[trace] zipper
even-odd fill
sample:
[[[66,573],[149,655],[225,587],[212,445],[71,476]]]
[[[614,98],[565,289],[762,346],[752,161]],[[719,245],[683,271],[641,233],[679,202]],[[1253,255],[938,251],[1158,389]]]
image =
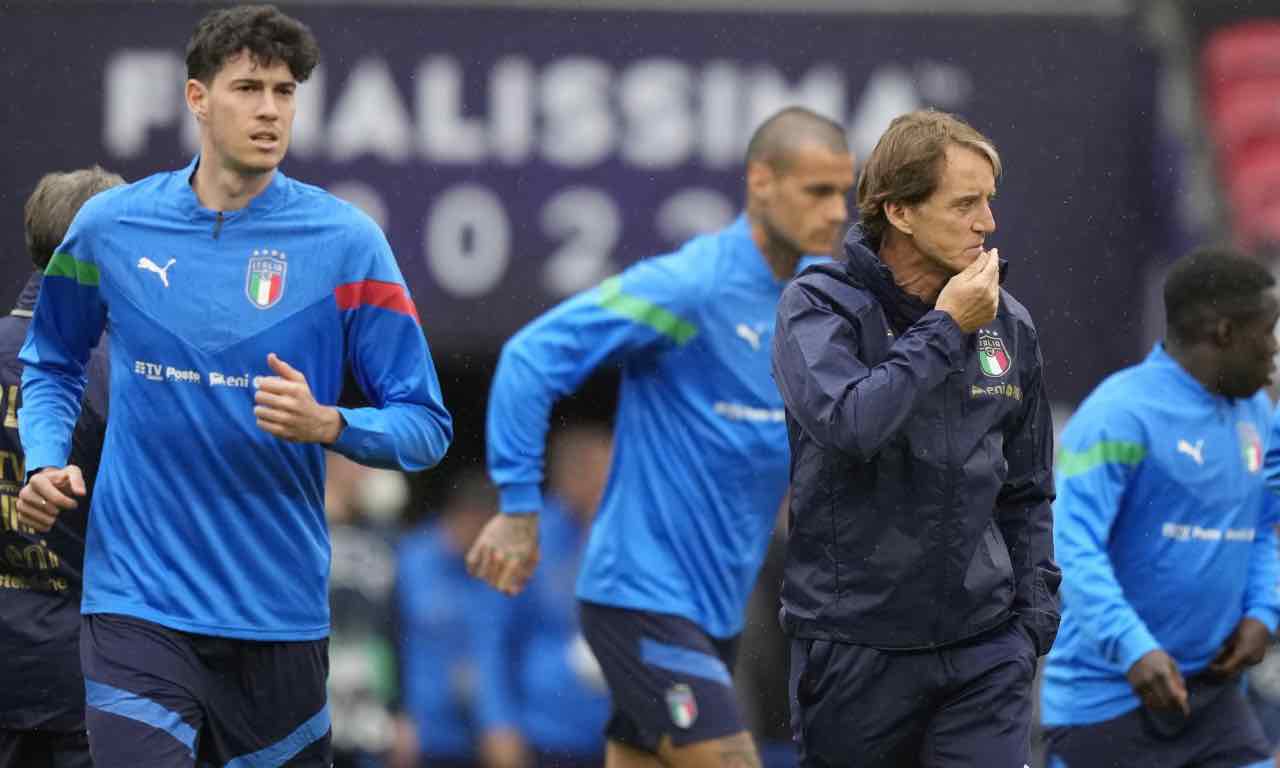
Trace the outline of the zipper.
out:
[[[224,221],[224,216],[222,211],[217,211],[213,233],[213,239],[218,240]]]

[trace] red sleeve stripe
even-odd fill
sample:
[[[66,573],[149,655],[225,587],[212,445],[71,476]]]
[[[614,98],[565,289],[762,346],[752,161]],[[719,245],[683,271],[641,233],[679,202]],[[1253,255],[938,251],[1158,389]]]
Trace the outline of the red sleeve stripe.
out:
[[[396,312],[412,317],[415,322],[420,322],[416,308],[403,286],[397,283],[370,280],[339,285],[334,292],[339,310],[350,310],[365,306],[372,306]]]

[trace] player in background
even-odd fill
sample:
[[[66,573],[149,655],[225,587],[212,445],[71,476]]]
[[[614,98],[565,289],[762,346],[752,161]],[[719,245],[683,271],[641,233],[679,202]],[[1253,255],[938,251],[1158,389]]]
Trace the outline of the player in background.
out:
[[[604,427],[579,423],[553,432],[549,442],[547,491],[540,517],[539,543],[543,561],[521,594],[500,604],[498,613],[482,626],[475,642],[480,689],[515,704],[517,730],[506,729],[505,745],[490,737],[488,754],[507,758],[489,763],[490,768],[520,768],[524,766],[556,766],[560,768],[590,768],[604,764],[603,728],[609,716],[609,699],[599,667],[582,637],[574,586],[591,527],[607,481],[611,452],[611,433]]]
[[[611,475],[586,550],[577,584],[583,634],[604,671],[615,710],[606,728],[606,762],[612,768],[647,766],[758,765],[759,759],[738,707],[730,675],[745,605],[762,560],[787,480],[788,453],[780,397],[768,372],[775,303],[805,254],[829,254],[845,220],[854,164],[841,126],[806,109],[790,107],[770,117],[754,133],[746,153],[746,211],[718,233],[695,238],[673,253],[645,260],[536,318],[505,344],[492,385],[487,423],[489,473],[500,489],[501,513],[490,522],[468,557],[472,573],[508,594],[520,591],[538,561],[538,513],[542,508],[543,453],[551,407],[603,364],[621,363],[622,374]]]
[[[90,351],[105,327],[111,345],[111,416],[87,530],[81,647],[90,745],[95,763],[103,768],[237,763],[329,766],[331,762],[326,698],[329,548],[324,519],[324,448],[363,463],[418,472],[440,461],[453,433],[417,313],[389,246],[377,225],[350,205],[278,171],[289,145],[297,89],[318,62],[319,50],[308,28],[271,6],[243,6],[211,12],[200,21],[187,47],[186,104],[199,125],[200,153],[188,166],[100,194],[84,206],[52,258],[21,358],[25,365],[20,423],[28,477],[16,507],[24,523],[45,531],[85,493],[82,469],[69,461],[72,426],[78,413]],[[371,407],[335,407],[348,371]]]
[[[15,504],[25,476],[25,458],[18,432],[22,364],[17,355],[26,337],[41,288],[44,271],[80,207],[94,194],[125,183],[123,178],[96,166],[71,172],[46,174],[40,181],[24,206],[25,241],[36,271],[32,273],[9,316],[0,319],[0,408],[4,421],[0,436],[0,551],[6,554],[0,562],[0,678],[6,682],[0,688],[0,768],[81,768],[91,765],[85,728],[83,683],[79,657],[81,579],[88,505],[81,504],[61,517],[57,525],[42,534],[19,522]],[[83,469],[86,495],[91,494],[104,439],[107,410],[107,346],[101,343],[90,357],[83,406],[72,435],[71,460]]]
[[[1165,283],[1166,335],[1142,363],[1109,376],[1081,405],[1065,428],[1057,471],[1060,494],[1054,506],[1056,548],[1063,571],[1062,631],[1045,667],[1041,702],[1049,765],[1069,768],[1271,766],[1265,735],[1245,696],[1239,675],[1262,659],[1280,616],[1280,567],[1275,530],[1277,501],[1266,486],[1279,487],[1271,403],[1263,390],[1274,374],[1275,329],[1280,313],[1274,279],[1264,265],[1229,251],[1205,249],[1176,262]],[[1263,466],[1267,432],[1271,432],[1270,464]]]

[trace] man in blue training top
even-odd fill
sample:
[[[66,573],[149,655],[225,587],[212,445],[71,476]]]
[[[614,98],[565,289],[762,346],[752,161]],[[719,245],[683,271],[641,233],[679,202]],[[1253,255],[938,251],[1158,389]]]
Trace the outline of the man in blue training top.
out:
[[[621,361],[622,379],[610,480],[589,538],[577,586],[584,636],[603,668],[615,712],[607,727],[606,763],[619,766],[758,764],[758,756],[740,714],[731,683],[735,639],[742,629],[744,607],[759,569],[786,484],[787,451],[780,397],[768,371],[775,302],[805,254],[828,254],[847,215],[846,196],[853,183],[853,162],[841,126],[803,108],[788,108],[767,119],[756,131],[747,149],[746,212],[723,231],[692,240],[674,253],[641,262],[549,311],[519,332],[504,347],[490,392],[487,438],[489,470],[501,493],[501,514],[491,521],[468,557],[472,572],[506,593],[520,591],[538,560],[537,528],[545,437],[553,401],[574,391],[596,367]]]
[[[207,763],[329,765],[330,749],[326,697],[329,552],[323,506],[325,446],[365,464],[419,471],[440,461],[453,433],[415,307],[389,247],[378,227],[355,208],[277,171],[289,144],[297,88],[318,62],[318,48],[308,28],[270,6],[241,6],[204,16],[188,44],[186,99],[200,129],[200,154],[187,167],[100,194],[84,206],[50,262],[21,360],[25,363],[20,427],[28,474],[16,508],[24,523],[45,531],[86,492],[81,468],[68,462],[70,437],[84,384],[85,362],[105,326],[111,347],[111,418],[91,509],[86,546],[81,647],[91,751],[100,766],[189,766]],[[348,371],[373,407],[334,407]]]
[[[9,316],[0,319],[0,411],[5,415],[0,437],[0,551],[7,553],[0,565],[0,679],[6,682],[0,689],[0,768],[86,768],[91,765],[85,728],[84,689],[79,658],[81,576],[88,509],[80,508],[62,517],[54,528],[42,533],[20,524],[16,511],[17,496],[24,481],[25,458],[19,437],[17,416],[23,366],[18,359],[43,282],[43,271],[83,203],[97,193],[125,183],[121,177],[96,166],[71,172],[48,174],[41,179],[24,207],[25,240],[35,268]],[[91,355],[83,406],[72,437],[72,461],[83,470],[87,493],[91,491],[102,451],[107,411],[107,346],[101,343]]]
[[[786,289],[780,301],[772,364],[784,399],[792,449],[790,522],[782,597],[782,625],[791,639],[791,722],[806,766],[848,765],[889,768],[971,766],[1018,768],[1028,759],[1032,685],[1037,655],[1048,651],[1058,626],[1057,569],[1051,557],[1052,432],[1037,332],[1026,309],[1000,287],[1001,261],[985,240],[996,228],[991,206],[1002,165],[992,141],[954,115],[924,109],[897,117],[882,136],[862,169],[858,184],[859,224],[844,238],[845,262],[813,267]]]
[[[1240,673],[1261,660],[1280,616],[1280,566],[1275,535],[1277,501],[1265,486],[1277,487],[1280,461],[1264,468],[1264,441],[1272,413],[1264,387],[1272,377],[1277,346],[1274,330],[1280,314],[1273,278],[1264,266],[1227,250],[1200,250],[1176,263],[1165,282],[1166,336],[1142,363],[1109,376],[1084,402],[1065,428],[1058,472],[1060,494],[1055,505],[1055,545],[1063,570],[1063,618],[1060,636],[1047,661],[1041,696],[1049,764],[1058,768],[1226,768],[1271,765],[1266,739],[1240,685]]]

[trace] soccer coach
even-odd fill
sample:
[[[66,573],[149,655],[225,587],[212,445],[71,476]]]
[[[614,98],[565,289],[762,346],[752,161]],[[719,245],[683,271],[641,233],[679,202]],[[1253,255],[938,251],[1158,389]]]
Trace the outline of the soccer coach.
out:
[[[845,262],[814,266],[784,289],[778,308],[772,367],[785,403],[791,449],[791,522],[782,599],[782,621],[791,641],[792,719],[805,766],[843,765],[855,754],[862,768],[916,766],[1023,766],[1028,760],[1032,686],[1038,656],[1047,652],[1057,632],[1059,571],[1052,559],[1052,431],[1037,334],[1027,310],[1000,287],[1001,260],[985,239],[996,228],[990,205],[1002,165],[993,143],[954,115],[920,110],[895,119],[868,159],[856,187],[860,221],[845,238]]]

